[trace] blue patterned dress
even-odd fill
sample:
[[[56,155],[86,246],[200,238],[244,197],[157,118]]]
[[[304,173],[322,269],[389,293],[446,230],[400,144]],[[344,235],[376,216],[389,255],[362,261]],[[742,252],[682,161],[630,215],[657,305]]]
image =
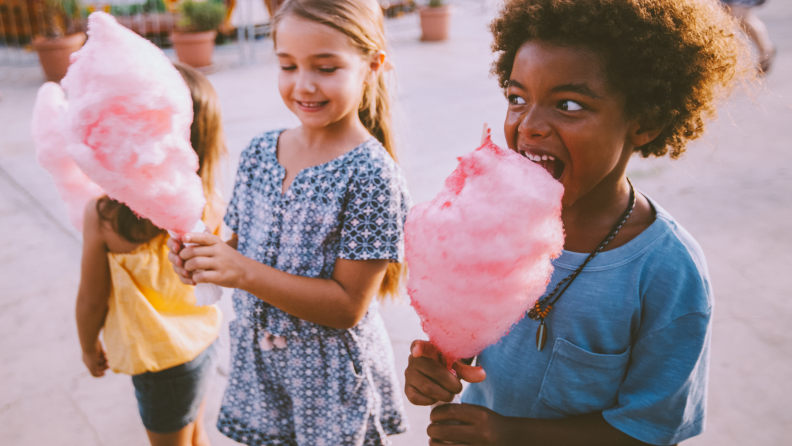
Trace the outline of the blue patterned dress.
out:
[[[301,320],[282,311],[241,290],[236,290],[233,298],[237,319],[231,322],[231,371],[217,426],[222,433],[236,441],[250,445],[303,445],[308,446],[369,445],[388,445],[387,436],[406,431],[400,387],[395,373],[392,349],[375,301],[361,321],[349,330],[336,329]],[[253,139],[241,156],[234,192],[224,220],[238,236],[238,251],[252,259],[291,274],[311,277],[330,278],[337,258],[355,260],[378,259],[403,261],[403,226],[411,202],[401,170],[377,140],[373,138],[330,162],[300,171],[285,194],[281,193],[285,170],[277,161],[277,144],[281,130],[265,133]],[[286,342],[273,349],[272,336]]]

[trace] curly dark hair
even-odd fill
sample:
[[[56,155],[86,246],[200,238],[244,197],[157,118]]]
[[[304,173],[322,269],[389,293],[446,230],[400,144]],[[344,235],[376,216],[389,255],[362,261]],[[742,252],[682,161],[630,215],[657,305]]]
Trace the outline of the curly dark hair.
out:
[[[630,116],[640,116],[663,128],[656,139],[634,150],[645,156],[662,156],[670,152],[671,158],[677,158],[684,152],[686,144],[703,134],[705,119],[715,117],[718,99],[725,98],[741,80],[747,80],[753,70],[748,60],[749,52],[736,24],[714,0],[507,0],[490,28],[494,36],[493,51],[499,54],[491,69],[505,92],[516,55],[521,46],[529,40],[539,40],[587,47],[601,56],[611,85],[626,96],[626,112]]]

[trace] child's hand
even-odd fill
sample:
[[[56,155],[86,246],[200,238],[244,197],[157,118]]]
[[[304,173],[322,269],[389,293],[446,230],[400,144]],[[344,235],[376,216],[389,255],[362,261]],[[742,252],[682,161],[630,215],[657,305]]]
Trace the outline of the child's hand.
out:
[[[250,260],[214,235],[203,233],[190,233],[181,238],[184,244],[192,243],[200,246],[186,246],[178,252],[186,274],[181,277],[191,277],[193,283],[211,283],[230,288],[242,288],[247,272],[246,264]]]
[[[184,269],[184,262],[179,255],[184,248],[183,242],[172,237],[167,240],[167,246],[169,249],[168,260],[172,263],[174,271],[175,271],[183,283],[189,285],[195,285],[192,279],[192,274]]]
[[[83,362],[93,377],[100,377],[104,376],[105,372],[109,367],[107,361],[106,355],[103,349],[101,342],[97,339],[94,349],[87,351],[83,350]]]
[[[433,409],[430,417],[431,423],[427,429],[427,433],[431,439],[430,445],[455,444],[461,444],[483,446],[508,445],[515,443],[517,439],[509,419],[491,410],[481,406],[469,404],[445,404]]]
[[[408,366],[405,372],[405,393],[409,401],[416,405],[430,405],[440,401],[451,402],[456,394],[462,391],[462,385],[460,379],[473,383],[483,381],[487,375],[481,367],[475,367],[456,361],[453,365],[456,376],[447,370],[445,361],[433,345],[426,341],[417,340],[412,343]]]

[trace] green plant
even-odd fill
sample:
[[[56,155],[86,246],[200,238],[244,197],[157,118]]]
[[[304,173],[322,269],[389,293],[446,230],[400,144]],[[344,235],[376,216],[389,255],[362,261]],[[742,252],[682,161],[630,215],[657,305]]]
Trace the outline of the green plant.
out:
[[[133,15],[145,13],[164,13],[167,9],[163,0],[141,0],[141,2],[137,4],[119,5],[112,5],[110,11],[112,15],[120,16],[125,15]]]
[[[81,22],[85,12],[85,7],[81,0],[39,0],[42,10],[42,14],[44,21],[44,35],[48,38],[55,38],[62,37],[69,32],[81,29]]]
[[[428,6],[431,8],[439,7],[444,5],[444,0],[430,0]]]
[[[217,1],[207,0],[202,1],[188,0],[184,0],[179,7],[181,17],[178,23],[178,27],[187,32],[202,32],[216,30],[225,19],[226,9],[223,3]]]

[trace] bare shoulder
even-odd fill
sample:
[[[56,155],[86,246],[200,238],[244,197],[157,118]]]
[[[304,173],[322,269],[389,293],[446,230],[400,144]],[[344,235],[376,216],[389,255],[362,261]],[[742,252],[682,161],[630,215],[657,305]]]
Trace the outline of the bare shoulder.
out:
[[[84,223],[83,232],[84,242],[90,240],[95,243],[103,245],[107,251],[117,253],[127,253],[132,251],[139,245],[136,243],[129,242],[117,233],[115,231],[111,222],[106,217],[113,218],[115,215],[109,215],[104,218],[99,212],[98,205],[99,199],[92,199],[86,206],[84,217]]]
[[[91,240],[95,241],[99,240],[104,241],[101,218],[97,209],[99,198],[94,198],[89,201],[84,209],[83,230],[83,236],[84,240]]]

